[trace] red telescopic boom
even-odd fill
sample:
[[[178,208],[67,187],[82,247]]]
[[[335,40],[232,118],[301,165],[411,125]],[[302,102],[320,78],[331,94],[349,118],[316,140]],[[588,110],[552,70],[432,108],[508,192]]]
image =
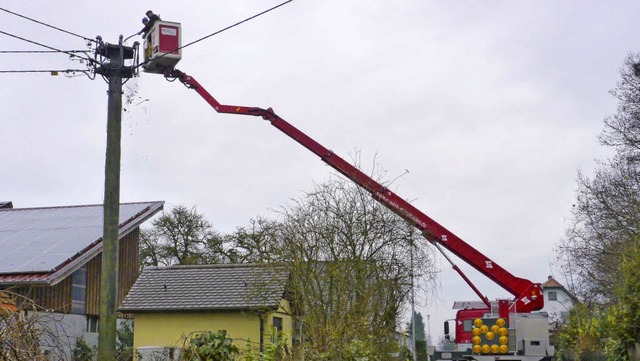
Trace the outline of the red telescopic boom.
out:
[[[275,127],[319,157],[320,159],[370,193],[372,197],[416,227],[427,240],[437,246],[441,245],[512,294],[515,298],[509,310],[525,313],[542,309],[544,303],[541,285],[522,278],[516,277],[435,221],[387,188],[382,185],[275,114],[271,108],[266,109],[252,107],[221,104],[192,77],[178,70],[173,69],[165,73],[165,77],[178,79],[188,87],[193,89],[219,113],[258,116],[268,121]],[[458,271],[485,303],[489,306],[489,302],[455,266],[453,267]]]

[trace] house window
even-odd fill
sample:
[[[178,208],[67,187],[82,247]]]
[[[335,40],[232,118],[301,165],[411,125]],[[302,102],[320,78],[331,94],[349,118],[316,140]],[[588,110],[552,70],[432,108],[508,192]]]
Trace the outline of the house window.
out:
[[[72,302],[71,307],[71,313],[78,314],[84,314],[86,309],[86,294],[87,274],[86,265],[84,265],[75,271],[71,276],[72,280],[71,295]]]
[[[273,329],[272,342],[274,343],[277,341],[278,333],[282,331],[283,329],[283,319],[280,317],[273,317]]]
[[[97,333],[99,329],[99,318],[95,316],[87,316],[87,319],[86,332],[91,333]]]
[[[554,291],[550,291],[548,294],[548,299],[551,301],[556,301],[557,299],[557,293]]]

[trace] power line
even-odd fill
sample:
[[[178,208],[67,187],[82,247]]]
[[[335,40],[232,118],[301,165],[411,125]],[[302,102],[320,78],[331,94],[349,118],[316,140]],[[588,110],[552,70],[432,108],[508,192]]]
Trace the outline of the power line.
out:
[[[160,56],[154,59],[158,59],[166,55],[182,49],[204,40],[218,34],[244,23],[249,21],[283,6],[293,1],[294,0],[287,0],[275,6],[263,11],[231,25],[217,31],[208,35],[186,44]],[[136,66],[138,67],[143,66],[150,61],[145,61]]]
[[[89,70],[85,69],[66,69],[64,70],[0,70],[0,74],[15,74],[38,73],[48,73],[52,76],[57,76],[60,74],[64,74],[68,77],[81,76],[81,74],[86,76],[91,80],[95,79],[95,74]]]
[[[50,73],[53,75],[58,75],[58,73],[76,73],[80,72],[81,73],[86,73],[89,71],[86,69],[67,69],[65,70],[0,70],[0,73]]]
[[[36,45],[44,47],[48,49],[52,50],[69,55],[70,57],[79,58],[86,60],[93,63],[95,60],[88,57],[83,57],[70,52],[61,50],[44,44],[40,43],[12,34],[0,30],[0,34],[3,34],[23,41]]]
[[[68,34],[71,35],[78,37],[85,40],[86,41],[97,42],[96,40],[88,38],[78,34],[62,29],[46,23],[25,16],[0,7],[0,10],[4,11],[8,13],[25,19],[39,24],[45,26],[49,27]]]
[[[201,41],[230,29],[241,24],[251,20],[265,14],[289,3],[294,0],[288,0],[286,1],[266,10],[252,16],[236,23],[213,33],[191,42],[176,49],[179,50],[188,46],[192,45]]]
[[[37,54],[52,53],[61,53],[59,52],[68,53],[88,53],[91,51],[87,50],[68,50],[64,51],[58,50],[0,50],[0,54],[33,54],[33,53]]]

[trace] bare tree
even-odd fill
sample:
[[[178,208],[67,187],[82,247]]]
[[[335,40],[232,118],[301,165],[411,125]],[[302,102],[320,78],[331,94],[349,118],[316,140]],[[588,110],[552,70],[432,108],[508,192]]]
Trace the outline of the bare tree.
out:
[[[65,350],[70,349],[71,345],[66,344],[61,340],[68,339],[62,330],[55,327],[57,321],[54,314],[42,312],[42,308],[35,304],[31,299],[8,290],[1,290],[0,295],[0,361],[20,361],[24,360],[45,361],[52,359],[66,360]],[[44,354],[45,348],[49,355]]]
[[[407,305],[411,282],[411,252],[414,252],[415,273],[421,287],[428,288],[435,275],[431,251],[426,247],[411,247],[423,239],[416,230],[399,217],[371,197],[369,193],[342,177],[332,177],[327,182],[316,184],[313,190],[280,210],[278,220],[255,219],[249,228],[243,228],[231,236],[240,259],[254,261],[282,262],[291,266],[291,287],[292,297],[303,314],[303,339],[308,359],[347,359],[349,350],[361,349],[384,358],[398,345],[393,337],[403,305]]]
[[[571,224],[558,247],[560,261],[575,293],[587,302],[608,302],[612,300],[620,271],[621,258],[631,246],[635,244],[638,236],[640,221],[640,79],[634,73],[634,66],[640,59],[638,55],[629,55],[621,71],[621,79],[611,94],[618,99],[617,113],[605,119],[605,128],[600,137],[601,144],[615,149],[615,156],[601,163],[592,178],[579,173],[577,197],[573,208]]]
[[[169,212],[165,212],[152,222],[152,228],[141,230],[141,265],[146,266],[167,266],[177,264],[185,265],[189,264],[222,263],[225,259],[223,249],[223,239],[221,235],[213,230],[212,226],[205,218],[203,214],[199,213],[195,207],[189,208],[179,205],[172,208]]]

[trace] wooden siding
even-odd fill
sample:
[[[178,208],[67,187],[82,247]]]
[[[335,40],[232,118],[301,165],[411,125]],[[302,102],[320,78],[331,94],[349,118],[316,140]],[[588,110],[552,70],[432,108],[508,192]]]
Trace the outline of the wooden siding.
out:
[[[126,236],[121,238],[119,250],[119,265],[118,276],[119,280],[117,301],[118,299],[118,306],[124,299],[138,277],[139,273],[138,267],[139,255],[139,228],[137,228]],[[101,266],[101,253],[87,263],[87,286],[86,313],[90,315],[99,315],[99,300],[100,288]]]
[[[86,300],[86,314],[98,316],[99,312],[100,279],[101,271],[101,253],[95,257],[90,260],[87,264],[87,277]]]
[[[121,240],[120,246],[119,259],[120,261],[119,268],[118,306],[122,302],[137,279],[139,275],[139,228],[137,228]]]
[[[71,313],[72,276],[70,275],[59,283],[50,287],[45,286],[9,287],[11,291],[25,296],[33,300],[38,305],[48,310],[65,313]],[[119,266],[118,305],[122,302],[138,277],[139,273],[138,265],[139,251],[139,227],[120,240],[119,257]],[[101,252],[99,254],[87,262],[86,309],[85,314],[99,316],[100,277],[101,273]]]
[[[71,309],[71,277],[68,277],[59,283],[51,287],[42,286],[34,287],[26,287],[8,288],[13,292],[20,294],[32,300],[38,306],[48,311],[65,313],[69,313]]]

